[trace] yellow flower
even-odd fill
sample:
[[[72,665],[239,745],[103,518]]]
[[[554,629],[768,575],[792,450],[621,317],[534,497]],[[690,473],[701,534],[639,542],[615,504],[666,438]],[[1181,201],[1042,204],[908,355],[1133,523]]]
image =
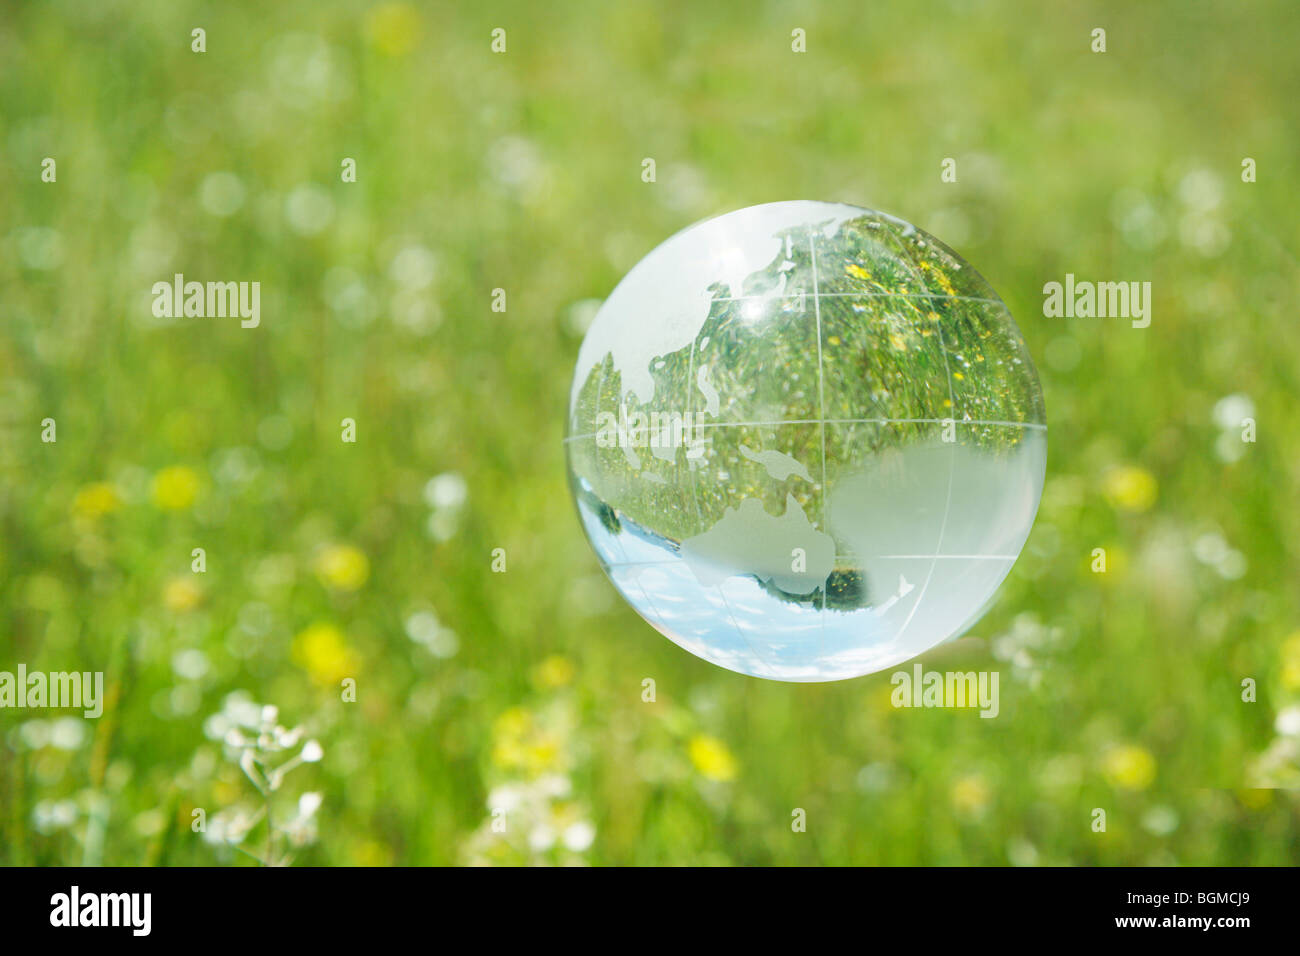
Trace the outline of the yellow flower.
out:
[[[984,777],[978,774],[971,774],[958,779],[953,786],[951,793],[951,800],[954,807],[959,812],[970,815],[978,814],[988,806],[991,795],[991,791]]]
[[[1112,749],[1105,755],[1102,766],[1103,772],[1112,786],[1132,790],[1143,790],[1150,786],[1156,776],[1156,762],[1154,756],[1146,749],[1138,745],[1123,745]]]
[[[504,769],[516,769],[524,766],[527,761],[525,739],[533,725],[531,712],[521,707],[514,707],[506,710],[497,717],[493,727],[493,746],[491,756],[492,761],[495,765]]]
[[[696,735],[688,743],[688,753],[691,761],[700,774],[709,779],[724,782],[732,780],[738,775],[738,763],[723,741],[708,735]]]
[[[501,769],[522,771],[531,776],[564,770],[568,762],[563,727],[542,726],[530,711],[520,707],[513,707],[499,715],[493,726],[492,762]],[[546,724],[554,723],[553,719],[547,719]]]
[[[867,280],[871,278],[870,273],[855,263],[849,262],[845,267],[845,271],[850,275],[860,279]]]
[[[1132,465],[1125,465],[1109,469],[1103,477],[1103,493],[1112,506],[1126,511],[1141,512],[1148,510],[1155,502],[1158,484],[1154,475],[1143,467]]]
[[[121,500],[112,484],[105,482],[95,482],[85,486],[77,492],[73,502],[73,510],[78,516],[93,519],[116,511],[120,508]]]
[[[369,574],[369,563],[367,557],[361,550],[349,545],[333,545],[324,549],[318,556],[315,563],[316,572],[323,584],[332,589],[342,591],[356,591],[365,584]]]
[[[512,707],[498,715],[494,725],[494,734],[501,738],[522,736],[532,726],[532,717],[529,711],[522,707]]]
[[[541,689],[554,689],[565,686],[572,682],[575,675],[575,666],[567,659],[558,655],[552,655],[543,660],[534,670],[533,675],[534,683]]]
[[[410,3],[388,2],[377,6],[368,19],[367,27],[372,43],[379,52],[388,56],[400,56],[412,51],[417,41],[421,24],[418,11]]]
[[[183,510],[189,508],[195,501],[199,488],[199,476],[192,468],[177,465],[165,468],[156,473],[153,479],[151,493],[156,506],[164,510]]]
[[[1300,690],[1300,631],[1296,631],[1283,642],[1281,654],[1282,658],[1282,683],[1289,690]]]
[[[318,622],[306,628],[295,637],[291,651],[294,661],[306,669],[311,676],[320,683],[330,685],[338,684],[344,677],[355,677],[359,669],[358,656],[346,645],[343,633],[335,625]]]
[[[202,590],[190,576],[175,576],[167,581],[163,590],[163,603],[169,609],[176,612],[184,612],[189,611],[197,607],[203,596]]]
[[[523,753],[523,767],[534,775],[561,768],[562,749],[560,740],[553,734],[546,732],[541,732],[528,741]]]

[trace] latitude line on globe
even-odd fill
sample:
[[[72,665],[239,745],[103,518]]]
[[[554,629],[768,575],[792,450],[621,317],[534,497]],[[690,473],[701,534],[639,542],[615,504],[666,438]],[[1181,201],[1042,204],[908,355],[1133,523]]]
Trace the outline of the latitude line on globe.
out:
[[[908,559],[930,559],[934,560],[945,559],[978,560],[1007,560],[1014,561],[1018,559],[1018,555],[988,554],[944,554],[887,554],[878,556],[883,559],[901,560]]]
[[[986,554],[935,554],[890,554],[878,555],[879,559],[904,560],[988,560],[1013,561],[1018,560],[1018,555]],[[612,567],[626,567],[672,565],[680,564],[679,559],[663,559],[659,560],[624,561],[611,564]],[[859,555],[838,555],[834,556],[836,560],[859,560]],[[739,574],[735,576],[746,576]]]
[[[821,293],[814,291],[812,296],[824,298],[918,298],[952,300],[995,304],[1005,307],[1005,303],[1000,300],[986,297],[948,295],[940,293],[871,293],[867,292]],[[737,301],[783,299],[801,299],[806,293],[795,295],[782,292],[778,294],[758,294],[711,298],[710,303]]]
[[[744,421],[738,422],[726,421],[694,423],[693,428],[751,427],[768,427],[811,424],[825,425],[830,424],[945,424],[951,421],[954,425],[967,426],[989,426],[1022,428],[1034,430],[1047,430],[1047,425],[1040,423],[987,420],[971,420],[924,418],[856,418],[852,419],[807,419],[772,421]],[[577,435],[566,436],[563,440],[565,443],[599,437],[599,431]]]
[[[698,336],[691,343],[691,350],[688,365],[688,375],[685,382],[686,398],[686,409],[689,421],[694,419],[694,389],[692,385],[695,375],[695,359]],[[703,525],[702,513],[699,504],[695,470],[688,459],[686,464],[691,480],[693,501],[699,524]],[[674,466],[677,462],[677,457],[674,452]]]

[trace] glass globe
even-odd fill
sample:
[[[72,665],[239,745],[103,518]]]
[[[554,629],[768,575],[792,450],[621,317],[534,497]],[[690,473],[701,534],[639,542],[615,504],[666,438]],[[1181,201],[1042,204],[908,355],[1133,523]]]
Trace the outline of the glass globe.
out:
[[[749,675],[788,681],[833,681],[889,668],[961,633],[978,619],[1020,553],[1038,509],[1046,466],[1046,425],[1040,383],[1010,312],[983,278],[943,243],[897,218],[847,205],[795,200],[746,208],[690,226],[653,250],[629,272],[598,311],[581,347],[571,392],[566,445],[570,485],[585,532],[611,582],[639,614],[665,636],[706,661]]]

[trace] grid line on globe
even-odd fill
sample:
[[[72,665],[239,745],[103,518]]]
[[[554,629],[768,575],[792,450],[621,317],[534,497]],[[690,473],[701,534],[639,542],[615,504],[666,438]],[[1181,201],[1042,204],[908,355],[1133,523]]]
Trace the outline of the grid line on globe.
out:
[[[817,373],[818,385],[818,426],[820,438],[821,482],[819,493],[823,528],[829,528],[826,500],[826,443],[825,436],[826,424],[824,368],[819,287],[817,268],[816,237],[814,230],[808,230],[810,264],[813,292],[813,299],[818,367]],[[820,589],[822,615],[819,618],[821,652],[824,656],[825,630],[826,587]]]
[[[566,446],[573,494],[587,535],[615,586],[655,629],[704,659],[746,674],[786,680],[830,680],[881,670],[958,634],[980,616],[1020,551],[1037,509],[1045,464],[1046,425],[1036,373],[1009,312],[986,282],[941,242],[897,219],[851,206],[799,202],[753,207],[696,225],[662,244],[633,269],[601,308],[582,347],[572,393]],[[685,424],[670,436],[656,424],[661,413]],[[680,408],[665,405],[665,396],[684,396]]]
[[[922,605],[943,547],[944,538],[951,509],[952,488],[955,471],[956,452],[954,447],[950,460],[949,472],[944,514],[930,567],[917,599],[899,631],[897,638],[900,642],[917,611]],[[934,324],[936,332],[940,339],[941,353],[944,359],[947,384],[954,417],[958,414],[953,391],[953,381],[948,349],[943,337],[942,324],[936,317]],[[904,251],[915,264],[918,272],[923,271],[914,251],[905,249]]]

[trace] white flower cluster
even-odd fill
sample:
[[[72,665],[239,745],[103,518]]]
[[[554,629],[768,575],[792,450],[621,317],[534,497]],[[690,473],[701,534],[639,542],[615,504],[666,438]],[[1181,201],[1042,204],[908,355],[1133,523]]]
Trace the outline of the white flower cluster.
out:
[[[307,791],[298,797],[293,813],[286,819],[273,818],[273,798],[281,789],[288,774],[301,765],[320,761],[325,753],[319,742],[306,737],[303,727],[289,728],[278,722],[278,709],[271,705],[258,705],[245,692],[235,692],[227,696],[221,711],[209,717],[204,726],[206,736],[221,743],[228,759],[238,765],[263,799],[261,807],[239,804],[219,811],[208,822],[204,837],[209,843],[239,848],[254,828],[264,822],[267,830],[266,857],[255,857],[267,865],[287,862],[290,849],[300,848],[314,842],[317,836],[315,816],[323,801],[321,793]]]
[[[548,774],[531,781],[516,781],[497,786],[489,793],[487,803],[490,816],[468,842],[465,848],[466,860],[471,865],[507,864],[512,865],[580,865],[586,862],[582,855],[591,848],[596,836],[595,826],[577,803],[572,800],[572,784],[568,775]]]

